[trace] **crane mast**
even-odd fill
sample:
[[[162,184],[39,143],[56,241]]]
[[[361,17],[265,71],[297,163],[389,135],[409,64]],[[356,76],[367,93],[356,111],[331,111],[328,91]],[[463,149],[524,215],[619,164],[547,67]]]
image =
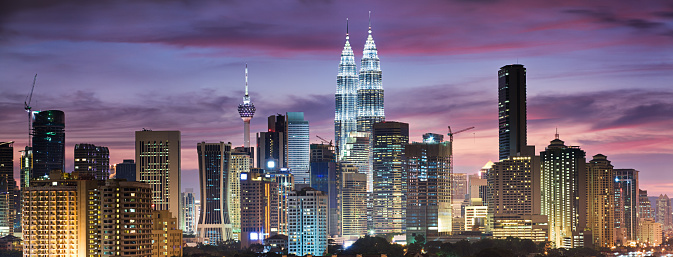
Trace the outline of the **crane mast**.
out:
[[[25,101],[24,102],[24,108],[28,113],[28,146],[30,147],[32,146],[31,141],[31,131],[32,125],[31,127],[32,112],[32,108],[30,105],[32,101],[32,98],[36,81],[37,75],[36,73],[35,75],[30,94],[27,96]]]
[[[454,161],[453,160],[453,136],[456,134],[470,130],[475,128],[474,126],[456,131],[457,132],[452,132],[451,128],[452,127],[448,126],[448,131],[449,141],[451,146],[450,165],[450,173],[453,174]]]

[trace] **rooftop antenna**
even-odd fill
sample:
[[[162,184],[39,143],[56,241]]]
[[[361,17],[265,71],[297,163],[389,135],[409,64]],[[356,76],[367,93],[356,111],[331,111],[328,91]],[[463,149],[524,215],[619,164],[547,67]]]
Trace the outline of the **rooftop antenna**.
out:
[[[555,139],[559,140],[557,139],[559,139],[558,128],[556,127]]]
[[[372,28],[371,23],[371,11],[369,11],[369,31],[371,34],[371,26]]]
[[[36,81],[37,75],[36,73],[35,75],[30,94],[27,96],[25,101],[24,102],[24,108],[28,113],[28,146],[32,147],[31,140],[31,132],[32,128],[31,124],[32,116],[32,107],[31,105],[33,93]]]
[[[347,17],[347,37],[349,34],[349,20]]]
[[[245,73],[245,97],[247,98],[249,96],[248,93],[248,69],[247,64],[246,62]]]

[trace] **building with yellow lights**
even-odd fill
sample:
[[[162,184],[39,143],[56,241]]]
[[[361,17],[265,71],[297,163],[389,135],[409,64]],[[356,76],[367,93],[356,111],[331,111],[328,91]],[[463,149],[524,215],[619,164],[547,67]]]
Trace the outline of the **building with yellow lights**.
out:
[[[177,257],[182,256],[182,230],[178,229],[177,219],[173,217],[169,211],[165,210],[155,211],[152,214],[152,257],[167,257],[175,256]]]
[[[264,244],[264,239],[276,233],[271,232],[278,229],[278,185],[274,178],[265,176],[262,169],[251,169],[251,172],[244,172],[240,174],[241,205],[241,247],[246,248],[253,244]]]
[[[614,174],[613,167],[605,155],[599,154],[593,156],[593,159],[587,163],[587,212],[586,216],[587,220],[587,224],[586,228],[592,232],[592,243],[594,247],[610,247],[614,246],[615,240],[615,217]]]

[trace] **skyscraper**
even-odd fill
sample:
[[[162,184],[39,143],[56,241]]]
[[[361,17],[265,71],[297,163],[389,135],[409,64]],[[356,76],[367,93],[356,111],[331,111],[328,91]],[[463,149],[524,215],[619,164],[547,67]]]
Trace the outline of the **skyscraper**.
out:
[[[225,241],[233,238],[233,232],[229,214],[228,200],[230,195],[229,192],[229,164],[231,153],[231,145],[222,142],[218,143],[207,143],[203,142],[197,144],[197,150],[199,166],[199,176],[201,188],[201,194],[202,203],[198,226],[198,236],[207,240],[212,244]]]
[[[371,132],[374,124],[385,121],[384,104],[384,91],[382,87],[382,73],[376,45],[372,36],[371,21],[370,17],[368,36],[364,47],[359,74],[359,85],[357,91],[357,130],[363,132]]]
[[[656,216],[655,214],[656,222],[662,224],[663,230],[669,230],[673,229],[673,216],[671,210],[671,201],[667,194],[662,194],[664,195],[660,195],[656,202]]]
[[[287,166],[287,144],[286,131],[287,123],[284,115],[277,114],[279,115],[272,115],[268,117],[268,132],[261,132],[257,133],[257,167],[265,169],[267,171],[273,171]]]
[[[406,216],[407,178],[402,166],[402,163],[405,147],[409,139],[409,126],[407,123],[395,122],[383,122],[374,124],[373,129],[373,161],[374,174],[373,197],[373,221],[374,229],[376,234],[385,234],[389,233],[398,234],[406,234]]]
[[[561,248],[584,247],[584,231],[586,227],[587,183],[585,152],[577,146],[566,146],[556,133],[556,137],[545,150],[540,153],[541,171],[541,214],[547,216],[549,225],[549,240],[554,247]]]
[[[85,175],[98,180],[104,180],[109,178],[109,151],[107,147],[90,144],[76,144],[74,150],[74,159],[75,171],[80,173],[80,176]]]
[[[59,110],[49,110],[45,111],[39,111],[33,112],[33,135],[32,139],[33,149],[33,167],[30,178],[32,179],[49,175],[51,170],[64,170],[65,146],[65,119],[64,112]]]
[[[352,243],[367,233],[367,179],[366,174],[358,173],[354,166],[347,165],[340,165],[341,175],[341,199],[340,203],[341,233],[344,240]]]
[[[335,97],[335,140],[337,152],[337,160],[341,160],[346,150],[344,147],[349,133],[357,131],[357,119],[358,111],[357,107],[358,87],[358,78],[354,54],[349,42],[348,25],[347,25],[346,42],[342,51],[337,78],[337,87]]]
[[[152,191],[152,200],[155,210],[169,210],[176,219],[181,216],[180,196],[181,190],[181,153],[180,155],[181,136],[180,131],[159,131],[143,130],[135,132],[135,145],[136,177],[137,181],[150,184]],[[178,225],[182,228],[182,223]]]
[[[241,247],[248,247],[252,244],[264,244],[264,239],[275,234],[271,231],[278,230],[278,191],[279,193],[278,184],[272,176],[266,177],[262,169],[251,169],[250,172],[240,174],[241,198]]]
[[[640,219],[649,218],[654,218],[654,212],[651,207],[651,203],[649,199],[648,200],[647,190],[639,190],[639,217]]]
[[[300,190],[290,192],[288,205],[289,209],[288,214],[289,218],[288,237],[288,254],[293,254],[297,256],[304,256],[309,255],[322,256],[326,255],[327,251],[327,195],[323,192],[310,187],[306,187]]]
[[[338,200],[340,193],[340,174],[338,174],[337,165],[335,158],[334,147],[330,145],[322,144],[311,144],[311,156],[310,171],[311,177],[310,186],[315,189],[324,192],[328,198],[328,236],[340,236],[339,215],[339,207]]]
[[[126,159],[121,163],[115,165],[115,178],[118,179],[125,179],[128,181],[136,181],[136,165],[133,159]]]
[[[20,180],[19,184],[21,189],[25,188],[29,186],[32,173],[33,163],[33,154],[32,147],[26,145],[25,150],[21,151],[20,172]]]
[[[614,246],[614,229],[615,225],[614,218],[614,174],[613,167],[605,155],[598,154],[593,156],[593,159],[587,163],[587,203],[588,203],[586,216],[587,220],[587,227],[592,233],[592,243],[594,247],[610,247]]]
[[[304,112],[286,112],[287,122],[286,134],[287,150],[287,159],[288,163],[287,168],[289,168],[294,176],[295,184],[301,184],[308,185],[310,182],[309,166],[310,160],[309,122],[304,119]]]
[[[372,192],[373,188],[373,173],[372,152],[372,140],[371,133],[367,132],[350,132],[345,139],[345,144],[343,147],[344,151],[340,161],[343,163],[348,163],[356,167],[359,173],[366,174],[367,178],[367,192]]]
[[[620,196],[622,199],[624,204],[620,208],[623,212],[623,222],[620,226],[620,228],[625,228],[626,238],[629,241],[637,241],[637,232],[639,221],[638,213],[639,199],[639,188],[638,171],[634,169],[614,169],[615,175],[616,176],[615,183],[620,184],[622,189],[622,193]]]
[[[182,199],[181,201],[182,205],[182,209],[184,217],[184,223],[183,221],[184,226],[181,228],[184,232],[184,234],[195,235],[197,230],[196,230],[198,222],[198,216],[196,216],[197,210],[196,212],[195,200],[193,190],[193,188],[186,188],[184,192],[182,192]]]
[[[251,101],[248,92],[248,69],[246,63],[245,74],[245,94],[243,98],[243,102],[238,106],[238,111],[240,116],[244,122],[244,147],[249,148],[250,146],[250,121],[253,117],[256,110],[254,105]]]
[[[0,142],[0,237],[13,234],[14,230],[15,206],[14,196],[16,183],[13,174],[13,142]]]
[[[278,218],[278,228],[272,227],[271,229],[271,233],[277,233],[285,235],[289,234],[288,233],[288,227],[289,223],[288,218],[288,201],[289,193],[294,190],[294,180],[293,176],[287,168],[281,168],[275,171],[267,172],[265,171],[264,177],[270,181],[274,181],[277,185],[277,207],[275,211]]]
[[[523,151],[527,144],[526,135],[527,129],[526,92],[526,70],[522,64],[514,64],[501,67],[498,73],[498,100],[499,122],[499,159],[503,160],[510,156],[518,156]]]
[[[241,228],[241,204],[240,206],[241,199],[240,174],[247,172],[250,172],[250,157],[247,152],[241,151],[236,148],[232,151],[229,163],[228,185],[227,202],[229,218],[231,223],[233,234],[233,239],[240,240]]]
[[[450,142],[444,142],[440,139],[436,140],[425,140],[421,143],[417,142],[406,145],[404,152],[404,170],[406,174],[407,193],[406,206],[406,235],[408,243],[413,243],[418,235],[422,235],[428,240],[438,240],[441,236],[450,234],[452,230],[452,194],[451,167],[450,163],[452,151]]]

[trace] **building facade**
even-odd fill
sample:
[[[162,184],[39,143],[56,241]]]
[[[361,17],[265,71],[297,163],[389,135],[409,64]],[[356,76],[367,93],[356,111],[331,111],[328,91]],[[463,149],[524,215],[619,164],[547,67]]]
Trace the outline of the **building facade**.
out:
[[[289,218],[288,237],[288,254],[293,254],[297,256],[304,256],[308,255],[321,256],[325,256],[327,252],[327,224],[328,204],[327,195],[320,191],[310,187],[306,187],[301,190],[290,192],[289,197],[289,209],[288,214]]]
[[[182,192],[182,198],[181,202],[182,206],[182,211],[184,216],[184,220],[182,230],[184,234],[191,235],[196,235],[197,229],[198,219],[195,203],[195,199],[193,191],[193,188],[186,188],[184,192]]]
[[[380,66],[380,62],[376,45],[372,36],[371,22],[370,24],[367,39],[363,50],[363,54],[360,67],[357,92],[357,130],[361,132],[372,132],[374,124],[385,121],[384,104],[384,91],[382,85],[382,72]]]
[[[593,156],[593,159],[587,163],[587,213],[586,211],[587,224],[586,228],[592,232],[592,245],[595,247],[605,247],[609,248],[614,246],[615,225],[614,218],[615,203],[614,202],[614,174],[613,167],[605,155],[599,154]]]
[[[74,170],[82,175],[84,174],[98,180],[105,180],[109,178],[110,174],[109,153],[109,148],[102,146],[98,146],[91,144],[76,144],[74,148]]]
[[[586,227],[587,200],[587,181],[585,152],[576,146],[566,146],[557,134],[555,139],[540,153],[541,171],[541,214],[548,216],[549,228],[549,240],[555,248],[572,248],[584,246],[584,231]]]
[[[498,101],[499,123],[499,159],[504,160],[511,156],[518,156],[524,149],[527,145],[527,118],[526,95],[526,70],[523,65],[519,64],[502,66],[498,72]]]
[[[137,181],[149,184],[152,188],[152,200],[155,210],[169,210],[177,218],[182,216],[180,203],[181,185],[181,136],[180,131],[159,131],[144,130],[135,132],[135,145],[136,177]],[[179,224],[181,228],[183,224]]]
[[[374,173],[373,196],[373,218],[374,232],[377,234],[406,234],[407,182],[406,174],[403,169],[403,158],[405,147],[408,143],[409,139],[409,126],[407,123],[395,122],[383,122],[374,124],[373,131],[373,163]]]
[[[367,178],[366,174],[358,173],[354,167],[351,166],[350,172],[347,168],[341,168],[341,177],[340,216],[341,234],[345,241],[355,242],[361,237],[367,234]]]
[[[664,195],[660,195],[656,202],[656,211],[655,218],[656,222],[662,224],[662,229],[666,231],[673,230],[673,215],[671,209],[671,201],[667,194],[662,194]]]
[[[279,115],[272,115],[268,117],[268,132],[261,132],[257,133],[257,167],[270,171],[276,170],[282,168],[287,167],[287,146],[286,131],[287,123],[284,115],[277,114]]]
[[[287,150],[287,159],[288,163],[287,168],[289,168],[293,175],[296,184],[310,185],[310,179],[309,169],[310,159],[310,153],[309,122],[304,119],[304,112],[286,112],[287,122],[286,134]]]
[[[0,237],[11,235],[14,233],[14,226],[16,215],[15,202],[15,198],[14,196],[16,188],[16,183],[14,179],[13,162],[13,155],[14,153],[13,142],[0,142]]]
[[[128,181],[136,181],[136,165],[134,160],[130,159],[124,159],[123,162],[115,165],[115,178],[118,179],[125,179]]]
[[[421,143],[416,142],[406,145],[404,152],[405,156],[403,161],[407,187],[406,200],[406,231],[407,243],[413,243],[417,235],[422,235],[428,240],[438,240],[440,236],[449,235],[452,230],[452,202],[451,197],[452,187],[450,162],[452,153],[451,143],[439,141],[425,141]]]
[[[182,250],[183,242],[182,244],[183,231],[178,228],[178,221],[168,210],[162,210],[152,212],[152,257],[182,256]]]
[[[48,110],[46,111],[38,111],[32,112],[33,116],[33,121],[32,125],[33,129],[32,139],[33,169],[32,167],[30,178],[33,179],[49,175],[51,170],[64,170],[65,146],[65,116],[63,111],[57,110]]]
[[[277,182],[270,176],[266,176],[261,169],[251,169],[250,173],[240,173],[241,201],[241,247],[248,247],[252,244],[263,244],[265,238],[274,235],[278,228],[278,193],[279,191]]]
[[[199,176],[201,188],[201,197],[202,201],[201,210],[198,225],[198,236],[203,239],[207,238],[209,243],[214,244],[228,240],[233,238],[233,232],[232,225],[229,214],[229,173],[231,153],[231,145],[223,142],[217,143],[207,143],[203,142],[197,144],[197,150],[199,166]]]
[[[347,31],[345,44],[341,54],[337,77],[337,86],[335,96],[335,120],[334,120],[336,152],[338,160],[342,160],[346,150],[345,146],[346,140],[351,132],[357,132],[357,117],[358,111],[357,107],[358,87],[358,77],[354,54],[349,42],[349,36]]]
[[[661,245],[663,237],[662,224],[656,223],[654,219],[650,218],[641,218],[639,229],[637,233],[638,241],[640,243],[648,246],[655,247]]]
[[[234,240],[240,240],[241,228],[241,206],[240,204],[241,200],[240,177],[240,173],[250,172],[250,157],[247,153],[234,150],[231,154],[231,158],[230,158],[227,178],[228,182],[227,189],[228,187],[227,202],[229,218],[232,228],[232,235]]]
[[[637,233],[639,221],[638,213],[639,199],[639,188],[638,171],[634,169],[614,169],[615,175],[615,183],[620,184],[622,192],[619,196],[624,205],[619,207],[621,207],[623,214],[623,223],[619,223],[619,228],[624,228],[626,235],[626,241],[637,241]]]
[[[310,169],[311,179],[310,186],[316,190],[324,192],[328,198],[328,235],[331,237],[337,237],[341,234],[340,230],[339,207],[339,198],[341,185],[340,175],[337,169],[337,164],[335,159],[334,146],[323,144],[311,144],[311,158]]]

